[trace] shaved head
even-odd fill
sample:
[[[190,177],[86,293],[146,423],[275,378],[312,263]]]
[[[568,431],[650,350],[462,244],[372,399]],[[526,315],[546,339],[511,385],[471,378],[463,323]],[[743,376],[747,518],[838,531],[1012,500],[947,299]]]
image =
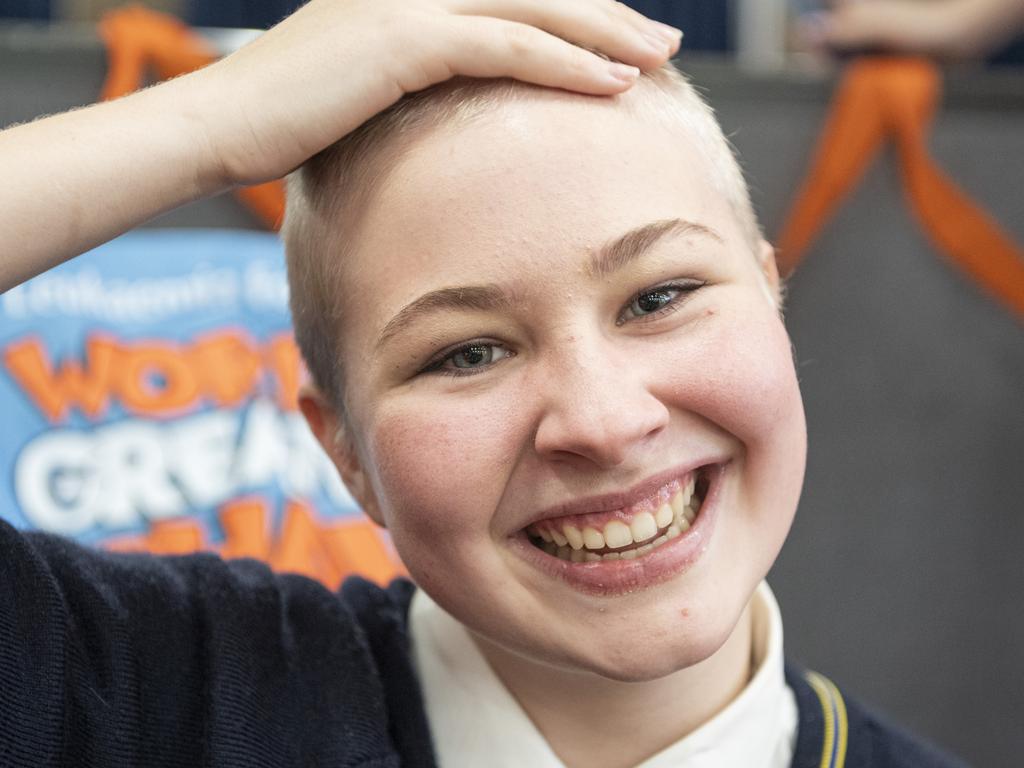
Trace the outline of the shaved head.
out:
[[[317,388],[343,411],[344,380],[338,341],[345,305],[343,269],[358,248],[361,213],[387,179],[394,165],[422,138],[437,130],[456,129],[516,101],[543,98],[592,100],[598,98],[615,100],[618,106],[648,120],[679,129],[681,142],[693,142],[711,170],[708,181],[729,204],[753,254],[762,238],[741,168],[710,107],[682,74],[669,63],[660,69],[643,75],[633,89],[614,97],[593,97],[551,90],[511,80],[456,79],[407,96],[304,164],[289,177],[287,209],[283,233],[286,248],[292,311],[297,341]]]

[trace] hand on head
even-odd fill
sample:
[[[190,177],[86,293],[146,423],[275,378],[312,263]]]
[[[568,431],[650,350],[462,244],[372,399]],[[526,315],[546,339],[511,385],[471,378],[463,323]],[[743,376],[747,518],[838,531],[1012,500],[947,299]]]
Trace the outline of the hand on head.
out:
[[[223,160],[228,183],[245,184],[280,177],[406,94],[460,75],[486,78],[509,77],[546,86],[599,95],[619,93],[633,84],[640,70],[656,69],[679,49],[680,31],[650,20],[621,3],[580,0],[314,0],[254,42],[211,69],[219,93],[239,94],[237,112],[221,109],[212,133]]]
[[[678,49],[681,33],[610,0],[314,0],[236,53],[204,69],[117,100],[61,114],[0,132],[0,165],[5,172],[7,194],[0,197],[0,229],[5,235],[5,254],[0,260],[0,293],[175,207],[234,187],[282,177],[407,94],[458,75],[486,78],[509,77],[545,86],[598,95],[613,95],[629,88],[642,70],[659,68]]]

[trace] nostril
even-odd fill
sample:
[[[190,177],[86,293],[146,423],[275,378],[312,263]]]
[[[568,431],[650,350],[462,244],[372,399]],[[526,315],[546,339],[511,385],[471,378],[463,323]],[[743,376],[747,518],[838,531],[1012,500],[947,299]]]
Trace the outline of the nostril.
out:
[[[537,452],[549,458],[563,460],[581,457],[598,466],[609,468],[621,465],[632,455],[637,447],[662,431],[671,419],[667,407],[647,390],[630,395],[627,388],[604,388],[599,392],[565,392],[543,416],[538,426],[534,441]]]

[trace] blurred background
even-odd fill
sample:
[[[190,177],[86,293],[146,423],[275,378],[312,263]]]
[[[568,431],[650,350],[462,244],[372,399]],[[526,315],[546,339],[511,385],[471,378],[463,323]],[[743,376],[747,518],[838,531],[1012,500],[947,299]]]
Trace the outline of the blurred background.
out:
[[[815,238],[790,282],[787,314],[808,414],[810,450],[804,497],[791,538],[770,577],[784,613],[787,655],[976,766],[1018,766],[1024,746],[1024,406],[1024,315],[956,267],[915,212],[892,142],[864,162],[865,172]],[[184,207],[68,266],[0,297],[0,512],[20,526],[52,530],[105,546],[171,552],[213,547],[226,555],[253,554],[333,583],[354,569],[384,580],[399,570],[386,541],[359,521],[350,499],[312,448],[290,399],[299,373],[288,325],[280,246],[257,214],[229,195]],[[934,161],[1019,249],[1024,242],[1024,0],[855,1],[834,4],[805,0],[633,0],[637,9],[686,30],[679,63],[706,93],[740,153],[766,233],[777,240],[809,169],[839,83],[852,63],[880,53],[920,53],[937,63],[945,91],[926,147]],[[0,126],[98,99],[109,61],[94,22],[119,3],[108,0],[0,0]],[[143,5],[182,19],[222,54],[291,12],[295,0],[151,0]],[[110,358],[138,377],[103,379]]]
[[[630,0],[626,3],[647,15],[677,26],[686,31],[686,48],[691,51],[729,52],[759,60],[759,65],[782,65],[781,52],[791,53],[814,47],[815,32],[807,27],[821,26],[821,12],[855,4],[878,5],[878,9],[856,12],[856,19],[844,20],[844,47],[856,47],[862,42],[871,47],[882,37],[922,38],[932,23],[928,17],[934,13],[927,10],[913,26],[920,26],[922,31],[903,30],[904,10],[884,7],[914,5],[916,0],[830,0]],[[296,0],[145,0],[141,5],[172,14],[191,25],[205,27],[266,29],[302,5]],[[105,11],[125,5],[117,0],[0,0],[0,19],[57,22],[88,22],[98,20]],[[997,63],[1019,63],[1024,61],[1024,44],[1011,25],[995,25],[1001,29],[986,36],[992,38],[970,54]],[[919,6],[946,7],[938,15],[948,16],[951,21],[972,15],[969,6],[991,6],[994,0],[919,0]],[[965,24],[955,25],[957,37],[963,37]],[[948,40],[949,49],[956,48],[957,40]],[[1018,0],[1006,0],[1006,5],[1019,4]]]

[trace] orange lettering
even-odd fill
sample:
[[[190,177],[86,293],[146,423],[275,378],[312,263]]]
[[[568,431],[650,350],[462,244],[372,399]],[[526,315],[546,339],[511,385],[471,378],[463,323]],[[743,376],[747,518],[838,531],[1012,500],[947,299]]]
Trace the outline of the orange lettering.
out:
[[[159,555],[189,554],[207,549],[205,532],[198,520],[191,518],[155,521],[148,532],[140,536],[126,536],[104,541],[103,547],[112,551],[127,552],[146,552]]]
[[[158,342],[150,342],[123,349],[118,367],[117,391],[126,409],[142,415],[156,416],[182,412],[197,401],[200,393],[198,377],[186,357],[176,345]]]
[[[221,407],[233,407],[238,405],[251,393],[258,382],[262,367],[262,362],[259,355],[241,332],[224,331],[196,340],[192,353],[196,373],[200,379],[202,391],[212,402]]]
[[[87,339],[84,362],[64,360],[56,371],[42,340],[31,337],[12,343],[3,350],[3,361],[11,375],[45,417],[55,423],[64,420],[74,406],[91,419],[103,418],[113,396],[117,396],[127,411],[151,417],[180,415],[198,405],[200,398],[206,398],[215,406],[227,408],[239,406],[259,389],[265,365],[275,382],[278,406],[286,410],[296,410],[298,389],[305,373],[301,358],[291,333],[274,336],[262,350],[241,330],[226,330],[200,337],[192,346],[153,340],[127,344],[99,335]]]
[[[393,579],[405,573],[396,556],[389,551],[380,533],[373,522],[366,518],[338,523],[324,529],[323,534],[326,546],[335,562],[336,567],[343,577],[354,574],[360,575],[381,585],[385,585]]]
[[[103,414],[109,403],[111,377],[116,353],[115,344],[110,340],[98,337],[88,339],[86,346],[87,365],[85,369],[76,361],[65,361],[55,373],[42,341],[32,338],[11,344],[4,351],[4,361],[12,376],[46,417],[53,423],[63,421],[71,407],[77,405],[89,418],[97,418]]]
[[[156,521],[149,532],[147,550],[155,554],[189,554],[201,551],[207,548],[206,543],[205,531],[197,520],[192,518]]]
[[[102,548],[115,552],[148,552],[146,535],[128,535],[108,538],[102,542]]]
[[[270,566],[277,571],[298,573],[319,580],[331,589],[336,589],[340,584],[342,574],[338,571],[324,547],[320,531],[314,520],[312,512],[308,505],[298,502],[287,502],[280,537],[270,557]]]
[[[270,551],[270,533],[268,529],[268,512],[266,500],[254,497],[231,501],[221,508],[219,518],[225,533],[225,541],[219,551],[223,558],[237,558],[248,557],[266,560]]]
[[[286,504],[279,537],[272,541],[268,523],[269,513],[267,501],[256,496],[234,500],[222,506],[219,516],[225,532],[225,543],[211,548],[203,522],[195,517],[156,521],[148,532],[141,535],[112,538],[102,543],[105,549],[122,552],[146,552],[163,555],[215,551],[224,558],[252,557],[267,562],[274,571],[298,573],[317,580],[334,591],[348,575],[357,574],[383,585],[406,572],[378,529],[367,519],[345,520],[326,525],[320,523],[308,504],[292,501]]]

